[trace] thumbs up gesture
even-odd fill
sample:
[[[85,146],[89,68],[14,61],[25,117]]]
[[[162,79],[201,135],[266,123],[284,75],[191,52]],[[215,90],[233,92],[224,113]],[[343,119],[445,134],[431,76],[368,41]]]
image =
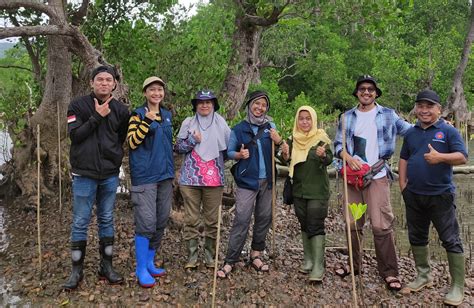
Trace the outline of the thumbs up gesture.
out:
[[[238,153],[237,158],[240,159],[248,159],[249,157],[249,150],[247,149],[245,149],[244,144],[242,144],[239,152]]]
[[[424,157],[428,164],[432,164],[431,165],[440,163],[442,160],[441,153],[440,153],[429,144],[428,145],[429,152],[424,154]]]

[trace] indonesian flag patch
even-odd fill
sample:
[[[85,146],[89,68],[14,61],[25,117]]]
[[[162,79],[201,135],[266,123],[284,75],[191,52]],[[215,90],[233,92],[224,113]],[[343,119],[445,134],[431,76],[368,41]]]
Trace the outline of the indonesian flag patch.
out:
[[[68,124],[72,123],[76,121],[76,117],[75,115],[71,115],[67,117],[67,122]]]

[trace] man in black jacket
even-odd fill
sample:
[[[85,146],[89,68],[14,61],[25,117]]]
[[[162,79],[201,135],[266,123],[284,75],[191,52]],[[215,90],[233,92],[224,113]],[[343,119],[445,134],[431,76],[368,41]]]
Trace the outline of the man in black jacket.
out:
[[[83,266],[87,242],[87,233],[94,203],[96,203],[96,212],[99,231],[100,254],[101,258],[98,272],[100,279],[105,279],[112,284],[123,283],[123,277],[113,269],[112,262],[114,236],[113,213],[117,188],[119,181],[119,171],[123,156],[123,143],[126,137],[129,115],[128,108],[112,97],[112,92],[116,86],[116,74],[114,68],[107,66],[99,66],[92,72],[90,83],[93,90],[91,94],[74,99],[69,105],[67,115],[69,136],[71,140],[70,157],[73,179],[73,219],[71,235],[72,272],[63,289],[75,289],[83,278]]]

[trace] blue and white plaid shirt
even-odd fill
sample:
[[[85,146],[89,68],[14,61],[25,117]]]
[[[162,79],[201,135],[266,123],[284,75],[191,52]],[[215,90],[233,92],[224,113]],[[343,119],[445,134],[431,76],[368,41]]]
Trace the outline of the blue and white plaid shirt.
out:
[[[396,144],[396,136],[399,135],[404,136],[412,125],[399,117],[393,109],[381,106],[376,103],[377,114],[375,119],[377,128],[377,139],[379,151],[379,158],[384,159],[388,159],[393,155]],[[346,150],[352,157],[354,149],[354,132],[357,119],[356,110],[357,110],[357,106],[344,113],[346,137]],[[336,156],[340,158],[340,154],[343,148],[342,143],[342,124],[340,120],[334,143],[335,152]]]

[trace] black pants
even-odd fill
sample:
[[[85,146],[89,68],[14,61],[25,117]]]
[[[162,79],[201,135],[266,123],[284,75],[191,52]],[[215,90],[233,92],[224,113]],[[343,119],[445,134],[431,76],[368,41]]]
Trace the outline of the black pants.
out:
[[[305,199],[294,197],[294,203],[295,213],[300,223],[301,231],[306,232],[309,238],[316,235],[325,235],[325,228],[324,221],[327,216],[328,212],[328,200],[323,200]]]
[[[447,252],[456,253],[463,253],[463,248],[459,232],[459,227],[456,215],[456,207],[454,203],[454,194],[450,193],[439,195],[422,195],[414,193],[405,189],[402,193],[406,208],[406,212],[409,240],[411,245],[416,246],[426,246],[429,242],[429,229],[431,221],[438,233],[443,246]]]

